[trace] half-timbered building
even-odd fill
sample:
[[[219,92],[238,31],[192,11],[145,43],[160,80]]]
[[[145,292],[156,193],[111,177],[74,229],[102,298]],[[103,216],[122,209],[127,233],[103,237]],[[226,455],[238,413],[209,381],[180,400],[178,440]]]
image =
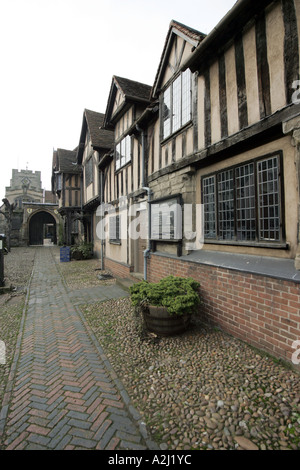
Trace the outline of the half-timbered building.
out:
[[[137,227],[135,231],[138,236],[133,236],[132,221],[137,213],[141,218],[145,218],[147,209],[145,188],[145,155],[146,137],[136,126],[136,122],[150,103],[151,86],[121,77],[113,76],[107,106],[104,123],[105,127],[114,131],[114,143],[113,150],[100,161],[100,172],[104,175],[103,200],[105,204],[105,222],[106,230],[104,235],[105,241],[105,266],[121,276],[125,277],[133,273],[139,274],[144,272],[144,250],[146,249],[148,232]]]
[[[103,160],[103,196],[107,205],[108,237],[105,241],[105,265],[123,278],[136,270],[144,273],[146,280],[155,281],[169,274],[192,276],[201,282],[203,318],[244,340],[290,362],[294,343],[299,337],[300,275],[299,271],[300,207],[299,184],[299,132],[300,126],[299,41],[300,2],[296,0],[259,1],[239,0],[208,36],[175,21],[171,21],[153,86],[136,113],[131,99],[139,88],[137,83],[126,93],[126,82],[114,76],[104,123],[115,131],[115,147]],[[147,232],[142,235],[141,226],[147,226]],[[139,250],[144,256],[136,262]],[[123,219],[121,208],[127,213]]]
[[[98,166],[100,159],[112,148],[113,142],[113,133],[109,130],[103,129],[104,119],[104,114],[90,110],[84,109],[79,144],[77,149],[76,160],[77,164],[81,167],[82,211],[83,216],[82,220],[84,225],[84,240],[93,244],[95,253],[100,250],[99,239],[96,235],[96,210],[100,203],[101,186],[100,177]]]
[[[53,194],[56,194],[58,201],[58,211],[62,218],[63,222],[63,227],[59,242],[68,245],[72,245],[79,241],[82,235],[81,222],[80,223],[81,213],[81,167],[77,165],[76,158],[77,154],[76,150],[68,150],[59,148],[53,151],[52,178],[52,190]]]

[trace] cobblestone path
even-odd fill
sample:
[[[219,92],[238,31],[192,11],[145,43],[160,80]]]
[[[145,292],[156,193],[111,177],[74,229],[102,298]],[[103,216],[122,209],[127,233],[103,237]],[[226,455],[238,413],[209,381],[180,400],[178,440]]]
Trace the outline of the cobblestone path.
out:
[[[51,249],[42,247],[37,249],[27,302],[27,312],[22,325],[19,341],[0,416],[0,433],[3,432],[3,449],[51,449],[55,450],[102,449],[147,449],[153,447],[146,430],[121,383],[115,375],[99,344],[91,332],[76,305],[81,301],[78,293],[74,303],[63,283],[54,260]],[[106,286],[99,289],[99,298],[110,298],[114,296],[124,296],[125,292],[117,286]],[[80,291],[81,297],[88,301],[88,289]]]

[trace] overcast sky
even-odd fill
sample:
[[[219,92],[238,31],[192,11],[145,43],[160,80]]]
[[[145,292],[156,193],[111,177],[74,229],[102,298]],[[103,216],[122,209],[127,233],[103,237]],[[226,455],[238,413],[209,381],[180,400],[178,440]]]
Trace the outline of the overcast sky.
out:
[[[42,171],[42,188],[51,189],[51,169],[53,148],[75,149],[79,141],[83,112],[85,108],[105,113],[112,76],[117,75],[151,85],[153,84],[170,22],[173,19],[202,32],[208,34],[235,4],[235,0],[21,0],[0,0],[0,101],[1,105],[0,122],[1,151],[0,170],[0,202],[5,194],[5,186],[9,186],[13,168]]]

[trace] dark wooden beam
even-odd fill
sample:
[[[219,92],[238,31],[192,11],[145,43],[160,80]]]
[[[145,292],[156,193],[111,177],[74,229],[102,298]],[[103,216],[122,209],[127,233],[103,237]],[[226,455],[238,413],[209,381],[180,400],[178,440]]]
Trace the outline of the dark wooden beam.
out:
[[[289,105],[292,101],[292,95],[294,91],[292,86],[294,81],[299,79],[299,48],[298,41],[299,43],[297,24],[297,18],[295,9],[294,0],[282,0],[281,2],[283,15],[285,34],[284,45],[285,67],[285,74],[286,96],[287,102]]]
[[[268,63],[267,48],[266,26],[265,13],[264,11],[259,14],[257,18],[255,27],[256,37],[257,63],[258,78],[259,98],[260,115],[261,119],[271,114],[270,80],[269,67]]]
[[[210,72],[209,68],[205,70],[204,74],[205,86],[204,107],[204,127],[205,145],[206,147],[210,145],[211,143],[211,106],[210,85]]]
[[[226,73],[225,56],[223,52],[219,58],[219,92],[220,110],[221,132],[221,139],[228,137],[228,126],[227,103],[226,80]]]
[[[244,54],[243,41],[243,37],[241,33],[236,37],[235,44],[235,58],[236,68],[237,84],[238,102],[238,106],[239,122],[240,130],[248,126],[248,120],[247,97],[246,86],[245,67]]]

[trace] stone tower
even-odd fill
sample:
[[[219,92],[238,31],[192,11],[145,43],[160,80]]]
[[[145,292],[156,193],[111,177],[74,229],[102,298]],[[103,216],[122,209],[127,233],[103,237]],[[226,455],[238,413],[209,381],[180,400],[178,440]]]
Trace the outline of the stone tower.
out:
[[[12,169],[12,177],[10,181],[10,186],[6,187],[6,197],[10,203],[16,203],[18,208],[22,209],[23,202],[43,202],[43,192],[41,178],[41,172],[39,171],[34,172],[30,170],[20,170]]]

